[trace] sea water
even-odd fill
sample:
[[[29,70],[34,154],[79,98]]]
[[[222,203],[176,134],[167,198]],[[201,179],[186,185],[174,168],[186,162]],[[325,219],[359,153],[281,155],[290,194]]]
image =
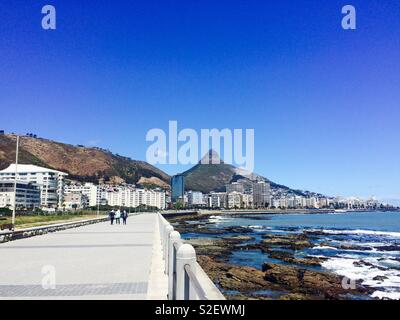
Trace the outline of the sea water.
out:
[[[281,234],[300,233],[304,231],[317,231],[311,238],[313,247],[296,252],[296,256],[311,256],[328,258],[318,269],[333,272],[341,276],[356,280],[375,289],[372,297],[379,298],[400,299],[400,212],[348,212],[339,214],[296,214],[292,213],[278,214],[261,214],[247,215],[243,217],[231,215],[214,216],[209,219],[207,226],[213,228],[222,228],[230,226],[237,226],[250,227],[253,232],[245,234],[255,237],[256,241],[260,241],[262,234]],[[261,268],[262,262],[285,263],[279,260],[269,259],[267,255],[258,250],[250,251],[242,251],[238,250],[233,252],[230,259],[233,263]],[[190,234],[191,237],[200,235]]]

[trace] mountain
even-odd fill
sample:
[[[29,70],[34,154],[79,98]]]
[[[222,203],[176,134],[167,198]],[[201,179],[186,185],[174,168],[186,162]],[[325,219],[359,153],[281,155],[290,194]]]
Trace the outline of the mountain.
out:
[[[264,177],[257,174],[234,166],[229,164],[225,164],[214,150],[210,150],[199,162],[198,164],[183,173],[185,177],[185,189],[188,190],[200,191],[204,193],[208,193],[212,191],[224,191],[226,184],[239,181],[245,185],[251,186],[252,181],[265,181],[270,182],[271,188],[276,192],[284,194],[305,195],[309,194],[311,192],[292,189],[286,186],[275,183]]]
[[[68,178],[84,182],[91,182],[120,183],[124,182],[133,184],[138,183],[149,186],[159,186],[165,188],[169,188],[170,177],[166,173],[144,161],[133,160],[129,158],[114,154],[107,150],[99,148],[92,148],[61,143],[45,139],[24,136],[20,138],[19,163],[26,164],[33,164],[58,170],[65,172],[69,174]],[[11,163],[15,163],[15,152],[16,136],[11,134],[0,134],[0,170],[5,168]]]

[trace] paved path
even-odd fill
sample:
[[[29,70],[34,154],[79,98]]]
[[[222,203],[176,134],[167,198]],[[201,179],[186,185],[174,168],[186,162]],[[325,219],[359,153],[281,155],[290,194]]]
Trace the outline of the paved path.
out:
[[[167,291],[166,285],[167,280],[162,271],[163,264],[158,226],[158,220],[156,214],[142,214],[129,217],[127,225],[110,225],[109,222],[95,224],[6,243],[0,245],[0,299],[165,299]],[[55,289],[52,281],[55,277]]]

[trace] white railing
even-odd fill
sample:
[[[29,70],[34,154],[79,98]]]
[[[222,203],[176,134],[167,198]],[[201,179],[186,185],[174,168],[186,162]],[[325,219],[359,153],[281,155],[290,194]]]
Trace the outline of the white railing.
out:
[[[196,257],[195,249],[189,244],[184,243],[180,236],[179,232],[175,231],[171,224],[158,212],[160,233],[161,237],[164,261],[165,263],[164,268],[165,272],[168,276],[168,300],[224,300],[226,299],[197,262]]]

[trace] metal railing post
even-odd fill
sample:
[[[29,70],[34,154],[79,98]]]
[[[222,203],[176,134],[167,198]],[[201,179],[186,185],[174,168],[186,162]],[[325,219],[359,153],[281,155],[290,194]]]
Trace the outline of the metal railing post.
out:
[[[164,271],[165,269],[165,274],[168,274],[169,258],[169,243],[170,235],[174,230],[172,226],[171,225],[167,225],[165,228],[165,240],[163,244],[163,248],[165,253],[165,266]]]
[[[192,245],[186,244],[182,244],[179,248],[176,255],[176,300],[190,300],[190,294],[193,290],[190,289],[191,283],[190,285],[190,280],[185,270],[185,266],[188,265],[195,273],[196,258],[196,254],[194,249]]]
[[[168,299],[170,300],[174,300],[176,296],[175,288],[176,270],[176,256],[175,252],[176,252],[175,244],[180,242],[181,240],[180,232],[174,231],[170,233],[170,238],[168,252],[169,259],[168,262]]]

